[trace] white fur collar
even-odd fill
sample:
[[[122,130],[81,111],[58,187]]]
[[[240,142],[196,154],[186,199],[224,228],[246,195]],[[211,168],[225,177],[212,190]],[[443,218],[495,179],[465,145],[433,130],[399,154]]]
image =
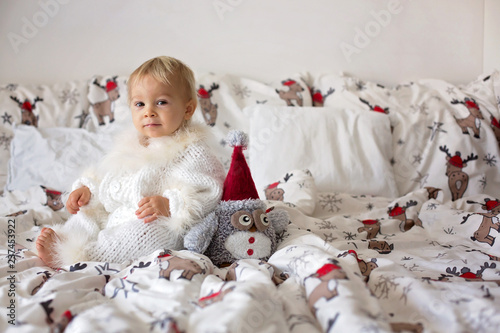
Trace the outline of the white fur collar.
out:
[[[165,165],[179,157],[179,154],[183,151],[190,145],[205,138],[209,132],[207,126],[203,124],[193,123],[178,130],[174,135],[155,138],[150,138],[147,148],[139,143],[145,138],[134,128],[128,129],[116,136],[113,149],[104,157],[101,163],[101,168],[104,172],[115,171],[136,171],[147,165]]]

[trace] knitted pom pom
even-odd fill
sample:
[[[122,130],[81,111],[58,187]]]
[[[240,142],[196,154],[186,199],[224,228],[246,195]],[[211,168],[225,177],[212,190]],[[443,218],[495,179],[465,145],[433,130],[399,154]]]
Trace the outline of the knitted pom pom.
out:
[[[241,146],[246,148],[248,145],[248,138],[247,134],[240,130],[232,130],[227,134],[226,141],[231,147]]]

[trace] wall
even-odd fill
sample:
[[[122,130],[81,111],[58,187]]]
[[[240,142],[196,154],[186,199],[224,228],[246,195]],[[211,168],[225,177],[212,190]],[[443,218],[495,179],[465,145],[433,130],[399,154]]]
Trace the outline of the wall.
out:
[[[157,55],[166,54],[181,58],[197,71],[228,72],[266,81],[301,71],[308,71],[314,74],[346,71],[365,79],[391,84],[410,79],[433,77],[448,80],[454,83],[468,82],[483,72],[485,62],[489,70],[499,64],[494,47],[487,49],[495,55],[484,55],[485,36],[489,37],[488,45],[497,45],[500,38],[491,32],[484,33],[485,13],[485,3],[495,0],[378,0],[318,0],[314,1],[296,0],[153,0],[143,1],[121,0],[27,0],[23,1],[8,0],[0,2],[0,82],[47,83],[76,79],[87,79],[95,74],[127,74],[145,60]],[[499,5],[490,5],[497,11]]]
[[[484,28],[484,48],[483,71],[486,72],[490,72],[496,69],[500,70],[500,18],[499,20],[500,12],[500,1],[496,0],[486,0],[484,10]]]

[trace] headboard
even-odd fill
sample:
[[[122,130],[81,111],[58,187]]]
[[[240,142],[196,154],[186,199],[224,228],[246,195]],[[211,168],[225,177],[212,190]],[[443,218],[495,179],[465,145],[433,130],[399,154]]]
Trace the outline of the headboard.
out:
[[[484,72],[498,67],[499,23],[494,19],[499,10],[500,4],[492,0],[462,0],[458,6],[454,0],[393,0],[381,1],[359,0],[355,1],[329,0],[306,1],[300,0],[211,0],[172,1],[152,0],[145,2],[111,0],[105,1],[34,0],[19,2],[0,2],[0,30],[3,36],[0,42],[0,82],[37,83],[51,83],[74,79],[86,79],[94,74],[108,73],[127,74],[145,60],[157,55],[166,54],[182,59],[196,71],[227,72],[265,81],[294,72],[308,71],[313,74],[345,71],[363,78],[386,84],[426,77],[440,78],[455,83],[467,82]]]

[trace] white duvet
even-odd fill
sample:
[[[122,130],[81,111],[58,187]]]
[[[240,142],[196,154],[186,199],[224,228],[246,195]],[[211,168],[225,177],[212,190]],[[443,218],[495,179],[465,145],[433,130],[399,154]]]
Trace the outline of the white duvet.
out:
[[[240,260],[230,268],[218,269],[205,256],[187,251],[168,251],[160,249],[150,255],[128,263],[83,262],[55,271],[45,266],[32,250],[42,224],[61,221],[66,215],[63,210],[53,211],[47,204],[43,189],[34,187],[26,191],[5,193],[0,200],[0,216],[21,210],[18,216],[2,217],[0,283],[1,331],[45,332],[65,328],[67,332],[402,332],[497,332],[500,324],[500,243],[498,239],[499,219],[494,217],[486,235],[495,241],[491,245],[474,236],[491,214],[481,208],[487,196],[469,197],[445,204],[430,198],[427,189],[418,190],[396,200],[367,196],[354,196],[336,193],[318,193],[314,217],[305,216],[297,209],[278,202],[271,202],[288,210],[291,223],[280,241],[279,249],[266,263],[253,260]]]

